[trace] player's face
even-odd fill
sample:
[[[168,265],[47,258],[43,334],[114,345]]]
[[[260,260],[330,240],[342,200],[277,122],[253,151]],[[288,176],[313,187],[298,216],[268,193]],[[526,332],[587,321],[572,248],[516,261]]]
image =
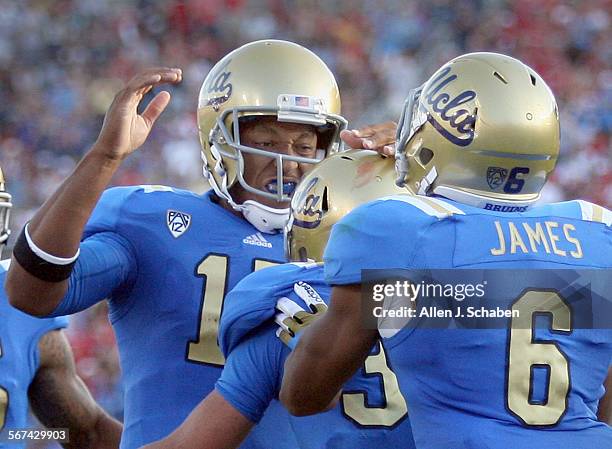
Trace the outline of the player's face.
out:
[[[317,135],[314,127],[310,125],[278,122],[275,117],[262,117],[241,127],[241,141],[243,145],[277,153],[308,158],[315,158],[317,146]],[[247,153],[243,153],[245,166],[244,177],[246,182],[253,187],[275,194],[282,187],[277,185],[277,170],[276,161],[268,157]],[[283,161],[283,170],[284,193],[291,194],[302,177],[312,166],[312,164]],[[235,185],[232,189],[232,194],[237,203],[242,203],[247,200],[255,200],[262,204],[276,208],[289,206],[285,203],[280,203],[273,199],[268,198],[246,191],[240,185]]]

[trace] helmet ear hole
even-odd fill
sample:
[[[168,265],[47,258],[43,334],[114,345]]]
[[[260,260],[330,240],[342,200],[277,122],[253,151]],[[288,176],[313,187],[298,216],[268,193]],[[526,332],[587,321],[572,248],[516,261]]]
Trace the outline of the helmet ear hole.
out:
[[[306,262],[308,261],[307,252],[306,248],[304,247],[300,247],[298,251],[299,259],[300,262]]]
[[[327,185],[324,189],[322,200],[322,204],[321,209],[323,213],[327,213],[329,209],[328,198],[328,190]]]
[[[419,162],[424,166],[425,166],[432,160],[434,155],[433,151],[428,148],[424,147],[420,149],[418,156]]]

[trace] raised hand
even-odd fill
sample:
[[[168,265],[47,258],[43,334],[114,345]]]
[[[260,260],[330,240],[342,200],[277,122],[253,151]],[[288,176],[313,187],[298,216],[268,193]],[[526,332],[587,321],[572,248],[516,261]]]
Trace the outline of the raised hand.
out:
[[[354,149],[368,149],[376,151],[381,154],[387,156],[393,156],[395,152],[394,146],[396,138],[396,134],[397,124],[391,120],[380,124],[370,125],[354,130],[342,130],[340,136],[347,146]]]
[[[116,160],[121,160],[141,146],[148,136],[155,122],[167,106],[170,100],[170,93],[166,91],[159,92],[149,103],[142,114],[138,114],[137,109],[144,96],[154,87],[161,84],[179,84],[182,79],[182,70],[177,68],[152,68],[141,72],[129,81],[122,90],[117,93],[105,116],[104,122],[100,133],[95,145],[96,150],[103,152],[106,157]]]
[[[306,282],[298,281],[294,286],[294,291],[301,300],[307,305],[307,309],[287,297],[283,297],[278,300],[276,306],[278,312],[275,316],[275,321],[279,327],[276,334],[286,345],[293,349],[297,343],[299,337],[298,333],[318,319],[327,311],[327,306],[316,290]]]

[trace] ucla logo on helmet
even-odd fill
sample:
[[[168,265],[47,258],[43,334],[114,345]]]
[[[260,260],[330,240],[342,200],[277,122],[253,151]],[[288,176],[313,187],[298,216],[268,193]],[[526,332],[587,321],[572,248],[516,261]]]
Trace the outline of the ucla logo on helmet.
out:
[[[474,135],[474,128],[476,120],[476,115],[465,109],[459,107],[475,99],[477,94],[471,90],[467,90],[462,92],[453,98],[444,89],[452,82],[457,79],[457,75],[450,73],[451,67],[446,67],[431,83],[427,91],[422,93],[423,100],[435,114],[429,113],[427,119],[436,130],[446,139],[458,146],[467,146],[473,141]]]
[[[206,106],[212,106],[216,112],[219,110],[220,105],[224,103],[230,99],[232,93],[233,87],[230,82],[231,73],[228,69],[228,65],[231,63],[231,59],[219,67],[215,73],[211,75],[209,84],[205,86],[207,93],[211,96],[207,101]]]
[[[508,174],[508,170],[500,167],[487,167],[487,182],[490,188],[494,190],[503,184]]]
[[[320,205],[321,196],[316,194],[313,190],[319,179],[315,177],[310,182],[295,202],[296,206],[294,209],[294,213],[295,217],[293,222],[294,226],[297,226],[310,229],[316,228],[320,224],[323,214]]]

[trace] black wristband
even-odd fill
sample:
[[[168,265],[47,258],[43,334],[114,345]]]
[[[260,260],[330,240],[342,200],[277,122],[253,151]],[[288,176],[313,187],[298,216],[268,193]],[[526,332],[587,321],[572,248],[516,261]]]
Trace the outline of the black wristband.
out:
[[[51,263],[41,258],[30,248],[25,235],[25,225],[17,239],[13,251],[13,255],[19,264],[31,275],[41,280],[48,282],[60,282],[69,279],[76,260],[68,264],[63,265]]]

